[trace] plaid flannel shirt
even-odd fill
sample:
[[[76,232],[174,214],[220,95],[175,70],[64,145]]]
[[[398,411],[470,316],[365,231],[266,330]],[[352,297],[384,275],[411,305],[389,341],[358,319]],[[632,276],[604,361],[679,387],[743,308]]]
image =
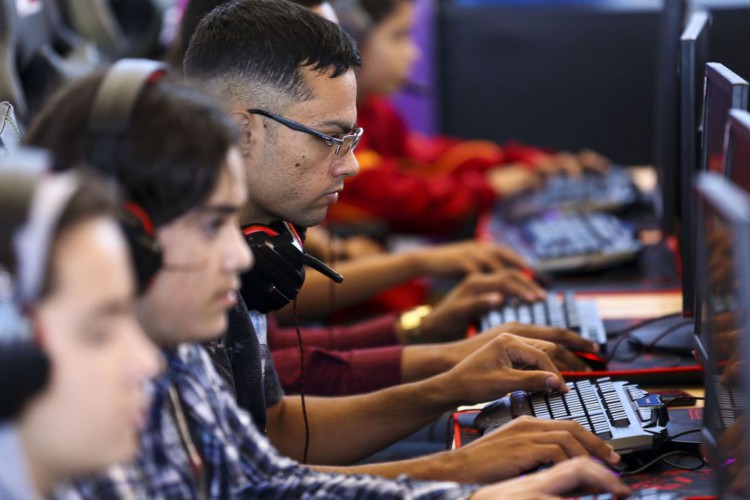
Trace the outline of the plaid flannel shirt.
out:
[[[342,475],[316,472],[290,459],[281,456],[251,422],[249,415],[238,407],[201,346],[184,344],[167,354],[168,371],[153,384],[153,402],[148,425],[141,435],[142,450],[136,462],[130,465],[111,468],[106,474],[79,479],[58,489],[56,498],[73,499],[78,498],[171,499],[300,498],[403,498],[444,499],[467,498],[477,487],[447,482],[417,482],[403,476],[393,480],[363,475]],[[194,472],[179,432],[169,397],[170,385],[177,389],[187,419],[190,423],[193,440],[200,449],[204,467],[203,476]]]

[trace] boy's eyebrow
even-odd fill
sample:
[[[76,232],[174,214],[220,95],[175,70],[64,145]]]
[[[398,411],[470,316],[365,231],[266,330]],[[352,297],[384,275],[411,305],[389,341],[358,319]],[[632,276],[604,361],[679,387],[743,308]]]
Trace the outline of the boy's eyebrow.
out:
[[[94,321],[98,319],[118,315],[132,310],[133,304],[132,300],[113,300],[97,306],[90,314],[90,319]]]

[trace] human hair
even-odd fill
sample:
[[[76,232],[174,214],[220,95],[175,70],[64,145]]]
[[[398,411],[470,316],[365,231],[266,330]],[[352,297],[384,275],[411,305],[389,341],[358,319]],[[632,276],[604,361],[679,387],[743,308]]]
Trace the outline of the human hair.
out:
[[[366,40],[374,28],[394,13],[401,4],[413,2],[413,0],[332,0],[332,4],[335,11],[338,16],[342,28],[353,37],[355,38],[360,45]]]
[[[212,99],[201,92],[185,84],[162,78],[145,86],[138,99],[127,130],[115,143],[110,157],[112,165],[92,165],[96,170],[115,177],[125,200],[139,205],[157,227],[168,223],[197,207],[208,198],[216,185],[228,151],[237,139],[236,129],[231,121]],[[71,84],[48,103],[30,126],[26,139],[29,144],[49,149],[52,153],[56,170],[67,170],[89,160],[92,154],[93,135],[87,127],[94,99],[105,74],[100,72],[86,77]]]
[[[16,417],[28,401],[45,387],[49,378],[50,368],[49,358],[34,342],[28,329],[29,325],[23,320],[19,310],[10,297],[0,297],[0,359],[0,422]],[[63,235],[89,220],[99,217],[114,217],[116,204],[114,193],[99,180],[89,176],[81,178],[80,184],[60,214],[53,232],[45,275],[38,300],[42,300],[54,291],[54,269],[56,254],[56,243]],[[15,270],[14,263],[0,262],[12,275]],[[2,255],[12,254],[12,249],[3,248]],[[5,239],[0,243],[4,246],[13,244],[9,239]]]
[[[378,24],[388,17],[392,15],[400,4],[413,2],[413,0],[353,0],[359,3],[360,7],[366,12],[374,26]]]
[[[335,78],[360,65],[360,55],[355,43],[339,26],[288,0],[240,0],[220,5],[203,18],[195,30],[184,58],[185,75],[228,104],[249,103],[257,107],[271,107],[278,111],[290,104],[311,99],[313,95],[303,76],[302,69],[310,69]]]

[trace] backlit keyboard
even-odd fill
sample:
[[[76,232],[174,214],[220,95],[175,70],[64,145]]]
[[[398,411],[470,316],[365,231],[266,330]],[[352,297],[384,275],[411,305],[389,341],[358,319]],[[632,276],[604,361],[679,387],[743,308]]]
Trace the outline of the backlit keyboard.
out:
[[[596,302],[592,300],[577,300],[572,292],[566,292],[561,295],[562,301],[557,293],[549,293],[546,299],[530,303],[514,301],[506,301],[500,308],[488,312],[481,320],[480,327],[482,331],[489,329],[500,324],[514,322],[563,328],[577,332],[584,338],[600,346],[600,352],[605,353],[607,345],[606,329],[600,315]]]
[[[475,419],[475,426],[481,431],[486,432],[501,426],[520,416],[527,415],[543,419],[566,420],[575,421],[607,443],[620,453],[650,448],[666,436],[667,411],[659,396],[648,394],[635,385],[606,378],[568,382],[570,391],[564,394],[553,392],[546,393],[517,391],[486,406]]]

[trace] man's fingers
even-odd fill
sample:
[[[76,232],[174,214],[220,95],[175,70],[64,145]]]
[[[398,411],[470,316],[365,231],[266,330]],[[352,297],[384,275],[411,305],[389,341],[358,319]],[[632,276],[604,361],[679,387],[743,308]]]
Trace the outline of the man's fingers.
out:
[[[551,420],[547,420],[522,417],[508,425],[513,425],[513,430],[517,435],[540,434],[551,434],[557,436],[555,433],[561,432],[569,436],[574,440],[589,454],[609,464],[617,464],[620,460],[620,456],[608,445],[592,433],[588,431],[575,421]]]
[[[549,494],[561,494],[579,488],[584,488],[596,491],[605,491],[614,493],[618,495],[626,495],[630,494],[630,489],[620,481],[618,477],[609,470],[587,458],[580,457],[557,465],[547,470],[537,473],[539,492]]]
[[[493,245],[494,251],[505,263],[517,267],[521,268],[525,268],[529,266],[529,263],[513,250],[507,247],[500,245]]]
[[[515,390],[536,391],[553,391],[566,392],[568,389],[561,376],[557,375],[553,372],[537,370],[515,370],[506,378],[506,384]]]

